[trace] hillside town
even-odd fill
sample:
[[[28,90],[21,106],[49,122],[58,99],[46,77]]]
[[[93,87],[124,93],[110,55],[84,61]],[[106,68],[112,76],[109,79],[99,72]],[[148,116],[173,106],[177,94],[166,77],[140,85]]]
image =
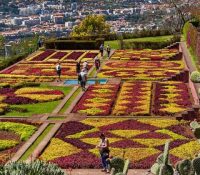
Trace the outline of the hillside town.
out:
[[[175,9],[164,1],[158,0],[125,0],[121,1],[115,0],[116,1],[106,0],[108,1],[90,0],[83,1],[79,0],[65,0],[55,1],[51,0],[47,1],[18,1],[12,0],[9,1],[1,0],[0,7],[0,34],[7,37],[9,40],[31,36],[35,34],[58,37],[66,36],[70,33],[74,26],[78,25],[85,16],[91,14],[101,14],[105,15],[107,21],[111,26],[112,31],[120,33],[127,32],[133,32],[137,30],[162,29],[167,27],[166,23],[173,21],[176,22],[177,18]],[[192,1],[184,0],[185,2],[179,5],[184,5],[184,3],[192,3]]]

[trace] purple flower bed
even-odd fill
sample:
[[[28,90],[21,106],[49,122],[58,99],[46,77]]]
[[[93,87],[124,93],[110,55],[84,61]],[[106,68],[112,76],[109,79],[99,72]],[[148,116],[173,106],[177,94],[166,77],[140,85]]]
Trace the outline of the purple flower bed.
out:
[[[73,52],[69,55],[68,55],[66,59],[68,60],[68,59],[72,60],[76,60],[85,52]]]
[[[54,53],[56,52],[53,50],[47,50],[42,53],[34,57],[31,61],[42,61]]]
[[[88,53],[83,57],[86,58],[94,58],[99,54],[97,53]]]
[[[61,59],[69,53],[67,52],[58,52],[49,58],[53,59]]]
[[[15,105],[26,104],[31,104],[39,102],[37,100],[33,100],[25,97],[21,97],[17,96],[19,97],[15,96],[9,96],[4,100],[3,101],[3,102],[11,105]]]

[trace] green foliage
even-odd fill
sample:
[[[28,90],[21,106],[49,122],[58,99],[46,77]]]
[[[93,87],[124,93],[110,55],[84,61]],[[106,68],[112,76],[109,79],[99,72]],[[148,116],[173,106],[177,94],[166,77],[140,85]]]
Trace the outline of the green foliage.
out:
[[[25,141],[34,133],[37,128],[35,126],[26,124],[19,123],[7,122],[1,122],[0,125],[0,130],[6,131],[10,131],[15,133],[19,135],[21,140],[24,141]]]
[[[194,134],[197,139],[200,139],[200,128],[196,128],[195,130],[194,128]]]
[[[70,35],[74,37],[75,36],[82,36],[93,35],[106,34],[110,33],[110,26],[107,24],[103,15],[88,15],[78,26],[74,27],[73,31]]]
[[[159,175],[173,175],[174,173],[173,169],[171,165],[163,164],[162,164],[160,168],[160,170]]]
[[[40,161],[36,161],[29,164],[28,164],[21,162],[16,163],[18,162],[11,163],[7,165],[4,166],[1,171],[1,175],[65,175],[64,171],[60,169],[57,165],[48,163],[45,163]]]
[[[200,175],[200,157],[198,157],[194,159],[193,158],[192,163],[193,167],[196,174],[196,175]]]
[[[185,40],[187,38],[187,34],[190,26],[190,22],[188,22],[190,21],[186,22],[183,28],[183,33]]]
[[[200,72],[196,71],[193,71],[191,74],[191,81],[196,83],[200,82]]]
[[[187,160],[183,160],[177,163],[176,168],[176,169],[179,173],[181,175],[194,175],[194,174],[191,162],[190,160],[186,159]]]
[[[11,148],[17,145],[19,143],[17,141],[11,140],[0,140],[0,151],[10,148]]]
[[[137,38],[127,39],[123,39],[123,44],[125,49],[129,49],[144,48],[150,48],[155,49],[162,48],[168,46],[173,43],[179,40],[181,38],[177,38],[172,35],[168,35],[166,36],[159,36],[151,37]],[[114,49],[119,49],[121,48],[119,42],[119,40],[115,40],[113,41],[107,41],[106,40],[105,45],[109,45],[108,44]]]
[[[110,164],[111,168],[114,168],[115,169],[114,174],[118,173],[123,172],[124,166],[125,163],[123,159],[117,157],[113,157],[115,158],[111,159]]]
[[[172,167],[169,163],[169,143],[171,142],[167,141],[165,144],[164,150],[163,154],[160,154],[157,159],[155,164],[151,167],[151,171],[153,174],[160,175],[173,175],[174,172]]]

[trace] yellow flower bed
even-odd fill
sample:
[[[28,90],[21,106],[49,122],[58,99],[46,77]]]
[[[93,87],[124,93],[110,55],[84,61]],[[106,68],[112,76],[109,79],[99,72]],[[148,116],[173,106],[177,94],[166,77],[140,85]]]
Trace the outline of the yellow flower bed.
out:
[[[191,141],[191,142],[184,144],[178,147],[171,150],[170,149],[170,154],[172,154],[182,159],[186,159],[193,158],[200,153],[200,145],[198,141]]]
[[[72,145],[61,140],[57,138],[53,138],[48,146],[43,153],[40,158],[43,160],[47,161],[50,160],[60,157],[65,156],[67,156],[80,152],[81,150]]]
[[[63,98],[63,95],[52,95],[38,94],[23,94],[18,96],[25,97],[30,98],[30,99],[39,101],[40,102],[45,102],[59,100]]]
[[[147,119],[139,119],[137,120],[143,123],[152,125],[158,127],[164,128],[175,125],[187,123],[184,121],[182,121],[180,122],[176,120],[172,120],[168,119],[169,120],[163,119],[155,119],[151,120]]]
[[[16,91],[15,94],[19,95],[24,94],[33,93],[40,92],[51,91],[52,89],[47,88],[43,88],[29,87],[24,87],[26,88],[21,88]]]

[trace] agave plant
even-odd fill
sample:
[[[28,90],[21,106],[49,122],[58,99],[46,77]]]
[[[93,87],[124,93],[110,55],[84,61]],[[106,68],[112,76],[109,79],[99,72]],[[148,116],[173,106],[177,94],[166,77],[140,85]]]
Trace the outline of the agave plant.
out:
[[[23,162],[15,162],[8,164],[3,167],[2,168],[0,174],[3,175],[38,175],[68,175],[56,165],[55,164],[47,163],[38,160],[29,164],[27,164]]]

